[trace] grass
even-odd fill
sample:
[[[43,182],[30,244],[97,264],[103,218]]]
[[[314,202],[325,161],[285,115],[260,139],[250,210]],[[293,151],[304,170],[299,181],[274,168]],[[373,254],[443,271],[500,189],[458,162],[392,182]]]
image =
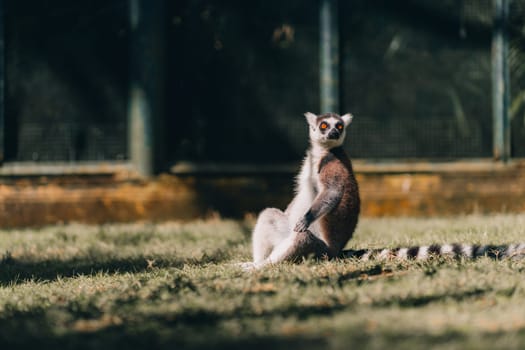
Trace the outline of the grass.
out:
[[[100,226],[66,225],[34,229],[0,231],[0,348],[107,349],[120,347],[128,349],[220,348],[287,349],[291,347],[304,349],[339,348],[401,349],[430,347],[438,349],[523,348],[525,344],[525,261],[495,261],[485,258],[474,261],[439,259],[425,262],[409,261],[307,261],[297,265],[283,264],[253,273],[241,272],[233,263],[249,260],[250,252],[249,238],[253,220],[233,221],[214,218],[209,220],[186,223],[104,225]],[[445,219],[363,219],[349,248],[386,247],[449,242],[502,243],[525,241],[525,215],[474,216]]]

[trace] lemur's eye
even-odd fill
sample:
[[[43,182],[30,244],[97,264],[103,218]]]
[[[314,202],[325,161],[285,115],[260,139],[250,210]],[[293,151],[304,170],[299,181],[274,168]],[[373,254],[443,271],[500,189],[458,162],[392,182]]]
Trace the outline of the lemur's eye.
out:
[[[320,125],[320,129],[322,130],[326,130],[328,128],[328,124],[326,122],[322,122]]]
[[[342,130],[343,128],[343,124],[342,123],[338,123],[336,126],[336,127],[338,130]]]

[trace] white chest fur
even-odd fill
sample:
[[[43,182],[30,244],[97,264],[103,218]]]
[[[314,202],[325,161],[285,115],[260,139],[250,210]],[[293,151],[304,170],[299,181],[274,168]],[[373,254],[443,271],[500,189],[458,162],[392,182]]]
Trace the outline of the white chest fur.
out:
[[[300,171],[296,180],[296,194],[293,200],[288,207],[286,211],[289,218],[290,232],[293,230],[298,220],[302,218],[310,208],[317,195],[322,189],[322,185],[319,180],[319,175],[318,171],[319,167],[319,163],[325,152],[314,152],[318,150],[310,150],[307,153]],[[319,235],[319,226],[317,222],[314,222],[310,227],[310,231],[316,235]]]

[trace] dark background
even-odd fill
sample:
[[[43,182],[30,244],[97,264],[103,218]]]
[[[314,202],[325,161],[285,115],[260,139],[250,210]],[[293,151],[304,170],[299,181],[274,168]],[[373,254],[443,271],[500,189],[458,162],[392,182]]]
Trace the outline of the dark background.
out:
[[[266,1],[216,0],[168,1],[164,19],[166,35],[165,114],[162,118],[167,166],[181,160],[208,162],[269,163],[294,161],[301,158],[307,143],[307,130],[302,114],[307,111],[319,112],[319,5],[317,0]],[[339,19],[341,30],[341,112],[352,112],[355,118],[348,135],[347,148],[354,158],[417,158],[446,159],[492,157],[491,61],[492,2],[488,0],[405,1],[371,0],[340,1]],[[66,1],[8,0],[5,5],[6,27],[6,160],[11,161],[68,161],[128,159],[127,142],[127,109],[129,78],[129,4],[123,0],[79,2]],[[512,132],[512,156],[525,157],[525,1],[511,1],[510,53]]]

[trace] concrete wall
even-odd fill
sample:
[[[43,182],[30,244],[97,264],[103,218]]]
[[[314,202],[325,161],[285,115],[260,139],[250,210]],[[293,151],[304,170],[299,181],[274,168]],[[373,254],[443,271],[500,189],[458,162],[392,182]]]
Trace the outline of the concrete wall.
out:
[[[84,176],[76,175],[59,176],[3,177],[0,184],[0,227],[36,226],[70,222],[94,223],[121,222],[140,220],[155,221],[194,219],[217,213],[226,217],[239,218],[268,206],[284,208],[292,197],[293,173],[233,175],[203,174],[198,175],[166,174],[147,180],[136,177],[131,173],[123,172],[114,174]],[[356,162],[355,166],[360,187],[363,206],[362,212],[363,216],[431,216],[499,212],[525,212],[525,162],[516,162],[507,166],[495,163],[453,163],[440,165],[420,163],[400,166],[379,166]]]

